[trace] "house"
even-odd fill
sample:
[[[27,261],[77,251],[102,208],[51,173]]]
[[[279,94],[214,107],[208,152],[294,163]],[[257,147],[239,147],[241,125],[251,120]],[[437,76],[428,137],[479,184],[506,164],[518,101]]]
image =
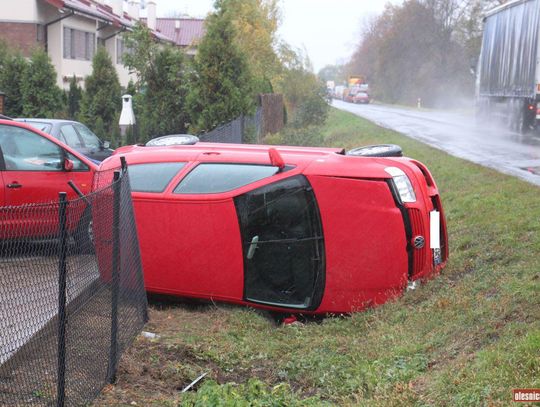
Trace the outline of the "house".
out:
[[[204,26],[204,19],[188,18],[181,17],[183,18],[157,18],[155,29],[167,37],[173,40],[175,45],[184,49],[187,54],[192,56],[196,54],[197,44],[204,35],[205,31]],[[143,17],[142,21],[147,24],[147,19]]]
[[[63,88],[67,88],[74,74],[84,87],[84,78],[92,72],[92,59],[98,45],[105,46],[117,70],[121,85],[125,87],[133,76],[123,64],[122,57],[126,51],[122,35],[133,28],[138,21],[145,23],[151,30],[155,38],[161,42],[175,44],[184,48],[188,54],[193,54],[196,49],[195,45],[204,34],[203,25],[205,20],[189,19],[157,19],[156,0],[146,0],[146,18],[140,18],[140,0],[129,0],[125,11],[123,0],[18,0],[9,7],[4,7],[0,13],[0,38],[15,48],[19,48],[27,57],[36,46],[46,50],[57,72],[57,84]]]

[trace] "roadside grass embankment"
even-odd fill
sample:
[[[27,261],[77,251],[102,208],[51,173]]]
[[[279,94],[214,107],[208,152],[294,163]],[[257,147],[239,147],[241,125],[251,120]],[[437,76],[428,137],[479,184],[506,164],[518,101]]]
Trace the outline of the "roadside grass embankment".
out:
[[[262,313],[254,310],[219,305],[193,306],[153,303],[147,329],[161,336],[153,340],[140,338],[122,359],[117,386],[107,389],[96,405],[115,405],[135,401],[139,405],[281,405],[333,405],[504,406],[512,404],[512,388],[540,388],[540,189],[527,183],[451,156],[347,113],[333,109],[324,130],[327,145],[349,148],[376,143],[400,144],[406,154],[427,164],[438,183],[446,213],[449,230],[450,260],[443,274],[392,302],[348,317],[327,318],[322,321],[289,326],[277,326]],[[179,390],[204,371],[210,376],[195,394],[181,395]]]

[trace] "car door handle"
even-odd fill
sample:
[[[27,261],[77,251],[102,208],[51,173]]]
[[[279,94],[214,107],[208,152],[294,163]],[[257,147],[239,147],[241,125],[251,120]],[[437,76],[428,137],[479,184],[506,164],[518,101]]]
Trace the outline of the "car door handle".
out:
[[[250,244],[247,255],[247,259],[251,260],[253,257],[258,246],[259,236],[254,236]]]
[[[23,187],[22,186],[22,185],[16,182],[8,184],[7,183],[7,188],[14,189]]]

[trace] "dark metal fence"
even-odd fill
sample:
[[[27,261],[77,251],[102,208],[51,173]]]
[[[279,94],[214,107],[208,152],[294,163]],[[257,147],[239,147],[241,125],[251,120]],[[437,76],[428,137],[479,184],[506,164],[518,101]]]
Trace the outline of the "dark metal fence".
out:
[[[104,385],[114,381],[120,355],[132,342],[147,320],[147,306],[128,175],[125,168],[119,171],[100,175],[95,184],[99,189],[93,193],[69,202],[62,193],[57,203],[30,205],[19,207],[0,207],[0,405],[12,406],[29,405],[58,406],[87,405],[98,395]]]
[[[231,143],[235,143],[240,144],[244,142],[255,142],[258,140],[261,133],[262,115],[262,109],[259,107],[253,116],[246,116],[242,115],[228,123],[224,124],[209,132],[201,134],[198,136],[201,141],[208,142]]]

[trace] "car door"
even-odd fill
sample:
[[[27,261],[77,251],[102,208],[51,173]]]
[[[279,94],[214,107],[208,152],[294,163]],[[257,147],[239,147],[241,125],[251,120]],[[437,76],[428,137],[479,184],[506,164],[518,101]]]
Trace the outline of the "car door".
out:
[[[68,186],[68,181],[72,179],[86,193],[91,187],[91,173],[88,166],[71,154],[67,152],[58,144],[41,135],[21,127],[5,125],[0,125],[0,145],[2,149],[3,167],[2,175],[5,206],[17,206],[53,202],[57,202],[59,198],[59,192],[67,192],[69,200],[75,198],[75,192]],[[54,232],[58,218],[57,210],[52,205],[24,209],[20,216],[11,218],[8,222],[24,230],[23,234],[31,236],[44,236]],[[64,161],[67,158],[73,161],[73,172],[69,173],[64,170]]]
[[[244,266],[244,299],[249,302],[296,309],[315,310],[319,305],[323,297],[325,273],[324,246],[321,222],[316,199],[310,184],[304,176],[298,175],[254,190],[235,198],[235,203],[239,219],[243,244]]]

